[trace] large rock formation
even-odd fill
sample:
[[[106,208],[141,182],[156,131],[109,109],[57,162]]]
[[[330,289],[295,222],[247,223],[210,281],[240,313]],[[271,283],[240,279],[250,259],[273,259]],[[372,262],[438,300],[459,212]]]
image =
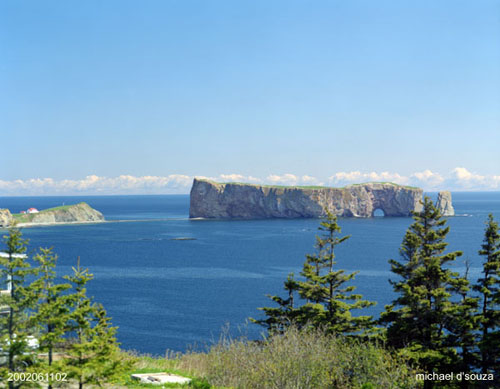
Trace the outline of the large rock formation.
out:
[[[453,208],[452,204],[452,200],[451,193],[448,191],[442,191],[438,193],[437,206],[437,207],[441,212],[444,216],[454,216],[455,214],[454,208]]]
[[[190,195],[190,218],[197,218],[285,218],[318,217],[323,216],[325,208],[338,216],[351,217],[372,217],[377,209],[383,210],[385,216],[410,216],[412,211],[420,211],[422,206],[421,201],[423,193],[422,189],[403,186],[390,183],[371,183],[348,186],[344,188],[312,187],[288,187],[256,185],[235,183],[218,183],[203,179],[194,179]]]
[[[82,201],[81,203],[73,205],[67,205],[53,208],[40,211],[39,213],[23,214],[12,214],[9,222],[3,225],[3,227],[8,227],[14,224],[21,226],[27,226],[41,224],[76,223],[99,222],[104,221],[104,216],[98,211],[94,209]],[[7,209],[8,214],[10,215],[10,213]]]
[[[9,210],[7,209],[0,209],[0,227],[6,227],[12,224],[13,220],[13,218]]]

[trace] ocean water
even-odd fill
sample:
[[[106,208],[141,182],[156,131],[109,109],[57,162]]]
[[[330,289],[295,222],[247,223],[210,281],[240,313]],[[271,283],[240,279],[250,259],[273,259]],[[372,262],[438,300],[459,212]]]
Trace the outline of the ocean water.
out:
[[[244,334],[251,338],[260,338],[263,328],[253,324],[245,324],[249,317],[261,317],[257,307],[273,305],[265,294],[282,294],[283,282],[290,271],[299,274],[306,254],[312,252],[319,221],[315,219],[227,221],[188,220],[189,195],[165,195],[158,196],[0,197],[0,208],[9,208],[13,213],[32,206],[40,209],[84,201],[102,212],[109,222],[100,224],[32,227],[23,229],[24,236],[30,239],[30,252],[39,247],[52,247],[59,256],[58,271],[60,275],[69,274],[79,256],[81,262],[95,277],[88,287],[89,294],[105,306],[114,324],[119,327],[118,338],[124,348],[157,355],[164,354],[165,350],[183,351],[191,347],[203,347],[218,339],[222,328],[228,324],[233,335]],[[376,316],[395,297],[387,280],[392,277],[388,263],[389,258],[398,258],[398,250],[404,234],[413,219],[376,217],[372,219],[339,219],[343,234],[352,236],[337,249],[337,268],[359,272],[353,283],[365,298],[379,303],[366,311]],[[452,266],[462,273],[465,269],[464,259],[471,262],[470,278],[477,278],[481,270],[481,261],[477,254],[482,240],[485,219],[490,211],[500,221],[500,192],[467,193],[453,193],[453,201],[457,216],[449,219],[451,230],[448,236],[449,250],[462,250],[465,254]],[[174,240],[188,237],[194,240]]]

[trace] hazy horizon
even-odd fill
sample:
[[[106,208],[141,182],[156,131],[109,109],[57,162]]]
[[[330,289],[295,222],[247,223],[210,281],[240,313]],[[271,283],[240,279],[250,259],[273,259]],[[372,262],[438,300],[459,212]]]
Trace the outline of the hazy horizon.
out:
[[[97,195],[188,194],[194,178],[201,178],[219,182],[239,182],[252,184],[296,186],[314,186],[337,187],[370,182],[391,182],[401,185],[415,186],[421,188],[426,192],[437,192],[443,190],[448,190],[454,192],[500,192],[500,176],[487,177],[474,174],[463,168],[456,168],[447,177],[430,171],[417,172],[408,177],[386,172],[380,174],[373,172],[366,174],[359,172],[340,172],[333,175],[324,180],[311,176],[297,176],[292,174],[276,175],[271,175],[263,179],[251,176],[245,176],[237,174],[225,174],[214,177],[181,175],[136,177],[128,175],[113,177],[88,176],[81,180],[61,180],[45,179],[17,180],[9,182],[0,180],[0,196],[81,195]]]

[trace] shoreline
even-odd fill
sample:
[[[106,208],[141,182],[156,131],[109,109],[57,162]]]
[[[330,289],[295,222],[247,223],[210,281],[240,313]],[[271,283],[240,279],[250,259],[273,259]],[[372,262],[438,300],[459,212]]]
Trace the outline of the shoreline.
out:
[[[47,226],[61,225],[88,224],[97,224],[104,223],[108,222],[104,220],[102,221],[82,221],[62,222],[58,222],[36,223],[19,223],[15,225],[6,227],[6,228],[15,227],[20,227],[18,228],[26,227]]]
[[[13,227],[21,228],[40,227],[44,227],[64,225],[71,225],[92,224],[115,223],[140,222],[157,222],[161,221],[182,220],[195,220],[187,217],[185,218],[172,218],[150,219],[136,219],[114,220],[92,221],[83,221],[61,222],[35,223],[19,223],[14,225],[4,226],[0,226],[0,230],[7,230]],[[200,218],[201,221],[204,218]]]

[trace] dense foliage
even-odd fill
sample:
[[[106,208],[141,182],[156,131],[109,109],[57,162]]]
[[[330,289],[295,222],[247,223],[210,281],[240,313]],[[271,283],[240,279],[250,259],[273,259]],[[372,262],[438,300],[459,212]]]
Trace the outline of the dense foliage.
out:
[[[476,339],[479,349],[478,366],[482,373],[494,373],[499,381],[500,377],[500,287],[500,235],[498,223],[494,221],[493,217],[490,213],[488,219],[483,242],[479,254],[484,257],[483,268],[483,275],[473,289],[480,293],[480,309],[476,314],[479,324],[480,331],[477,335]]]
[[[21,233],[17,230],[13,230],[5,239],[6,253],[7,257],[0,257],[0,279],[8,281],[10,288],[7,293],[0,295],[0,308],[3,312],[0,316],[0,357],[6,360],[0,367],[0,379],[6,376],[6,373],[21,370],[27,365],[31,363],[32,356],[29,343],[32,327],[27,311],[34,308],[37,300],[35,289],[29,285],[28,279],[39,273],[30,264],[25,253],[27,249],[27,241],[22,238]],[[9,388],[15,388],[14,383],[9,383]]]
[[[422,211],[414,215],[414,222],[406,232],[400,252],[403,261],[390,260],[392,272],[399,276],[399,280],[390,282],[398,296],[392,305],[387,306],[381,317],[381,321],[388,324],[387,333],[387,341],[389,346],[400,349],[426,371],[456,372],[458,356],[456,349],[459,345],[454,343],[458,338],[452,336],[455,321],[461,319],[462,309],[462,301],[452,299],[452,295],[462,290],[468,291],[468,281],[445,266],[463,254],[459,252],[445,253],[446,245],[445,239],[450,227],[445,227],[446,222],[430,199],[425,197]]]
[[[284,389],[303,388],[363,388],[367,389],[382,388],[416,388],[420,385],[415,380],[415,373],[403,358],[395,357],[381,346],[346,337],[333,335],[329,330],[306,328],[300,329],[292,325],[281,334],[275,334],[260,342],[241,340],[234,340],[225,336],[207,353],[195,353],[186,355],[181,358],[180,367],[200,373],[215,387],[236,388],[280,388]]]
[[[85,284],[93,278],[87,269],[82,269],[79,264],[73,270],[74,274],[64,278],[70,283],[61,283],[57,281],[55,268],[57,260],[51,249],[41,249],[31,259],[25,254],[27,241],[23,240],[19,230],[12,229],[4,241],[6,247],[5,256],[0,257],[0,279],[7,280],[9,291],[0,297],[0,383],[5,382],[8,373],[35,372],[44,376],[49,389],[59,380],[54,378],[56,373],[65,372],[68,380],[75,379],[81,389],[87,383],[100,384],[119,376],[126,366],[120,361],[118,345],[115,338],[116,328],[112,327],[103,307],[93,302],[86,294]],[[29,385],[22,381],[8,381],[9,389]]]

